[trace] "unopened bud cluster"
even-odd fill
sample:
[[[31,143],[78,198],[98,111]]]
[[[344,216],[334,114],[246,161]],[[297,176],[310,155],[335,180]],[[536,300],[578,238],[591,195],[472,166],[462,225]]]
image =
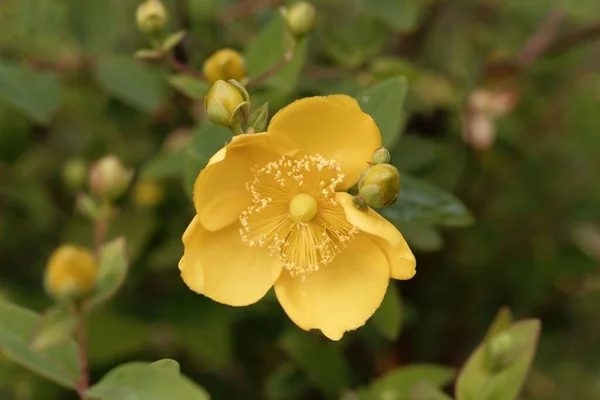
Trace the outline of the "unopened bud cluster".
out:
[[[395,203],[399,195],[401,183],[399,171],[393,165],[389,164],[391,158],[388,150],[382,147],[378,149],[374,152],[372,165],[362,173],[358,183],[358,195],[353,198],[354,206],[364,210],[368,207],[379,208],[385,207]]]
[[[226,81],[230,80],[243,81],[247,75],[245,58],[238,52],[232,49],[227,48],[216,51],[204,62],[203,69],[204,75],[210,84],[214,84],[217,80],[222,80]]]

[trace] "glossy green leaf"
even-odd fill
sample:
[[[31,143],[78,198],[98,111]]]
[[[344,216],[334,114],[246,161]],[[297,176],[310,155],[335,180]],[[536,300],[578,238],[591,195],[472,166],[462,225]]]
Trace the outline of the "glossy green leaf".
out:
[[[186,31],[182,30],[183,31],[178,31],[173,33],[166,37],[162,44],[162,49],[165,51],[169,51],[171,50],[181,42],[185,37],[187,33]]]
[[[373,326],[387,339],[393,341],[399,336],[402,324],[402,305],[400,295],[396,286],[392,280],[381,305],[372,317]]]
[[[286,52],[285,29],[284,23],[282,18],[278,13],[273,15],[272,19],[262,28],[246,48],[245,56],[247,63],[247,68],[250,79],[259,75],[269,70],[280,62]],[[288,93],[294,89],[306,58],[306,42],[302,42],[296,48],[293,59],[277,72],[275,73],[264,82],[264,85],[274,87],[283,92]]]
[[[172,359],[163,359],[152,363],[151,366],[161,369],[161,370],[178,376],[180,373],[180,367],[178,362]]]
[[[0,302],[0,351],[8,358],[28,369],[62,386],[69,388],[74,388],[79,378],[79,362],[77,356],[77,348],[74,340],[68,340],[63,343],[43,351],[37,351],[32,348],[28,340],[33,336],[40,322],[40,316],[32,311],[4,302]]]
[[[348,369],[348,365],[344,357],[342,348],[339,343],[329,342],[319,342],[311,334],[295,329],[286,333],[281,341],[281,346],[290,357],[304,372],[312,383],[328,396],[333,397],[340,394],[343,390],[349,386],[350,371]]]
[[[403,173],[401,176],[401,191],[397,202],[392,206],[382,209],[381,213],[393,222],[401,224],[403,222],[416,222],[455,227],[462,227],[467,226],[473,223],[473,217],[463,203],[450,193],[434,185]]]
[[[0,63],[0,102],[1,102],[22,113],[35,122],[39,124],[47,124],[59,108],[61,104],[61,87],[57,77],[53,73],[42,71],[37,71],[29,67],[12,62],[2,60]]]
[[[77,318],[74,313],[62,306],[55,306],[42,315],[38,325],[35,330],[31,343],[32,347],[37,350],[43,350],[65,342],[72,337],[72,334],[77,324]]]
[[[128,271],[128,264],[126,242],[125,238],[121,237],[105,244],[102,248],[100,255],[100,263],[96,288],[88,303],[93,306],[98,305],[107,301],[115,294],[125,281]]]
[[[510,308],[506,307],[502,307],[498,312],[495,317],[493,321],[488,329],[484,338],[484,342],[486,342],[499,333],[509,328],[513,321],[513,316]]]
[[[540,331],[540,320],[525,320],[514,324],[500,335],[507,335],[510,340],[511,349],[505,349],[511,353],[510,363],[497,370],[491,370],[488,349],[489,344],[485,343],[477,347],[461,370],[456,384],[456,400],[513,400],[517,399],[534,357]]]
[[[178,91],[188,97],[194,99],[203,101],[208,92],[210,88],[207,82],[194,77],[190,76],[186,74],[174,74],[169,79],[169,84]]]
[[[391,148],[397,143],[402,133],[401,129],[405,118],[404,103],[408,87],[407,80],[403,77],[395,77],[375,84],[365,90],[358,95],[357,99],[363,111],[372,116],[379,128],[382,138],[382,143],[384,147]]]
[[[435,252],[441,249],[444,243],[444,239],[438,229],[428,224],[423,223],[403,222],[405,221],[400,222],[392,220],[402,233],[410,247],[413,249],[425,252]]]
[[[419,10],[418,8],[419,2],[408,0],[361,0],[360,3],[364,12],[371,15],[395,30],[397,32],[403,32],[410,31],[415,28],[418,21],[418,16]]]
[[[452,368],[431,364],[413,364],[408,366],[399,368],[390,372],[373,383],[365,395],[361,396],[361,400],[375,400],[379,399],[394,400],[404,400],[409,399],[413,390],[423,383],[427,383],[436,388],[441,388],[451,383],[455,376],[455,372]]]
[[[169,370],[158,368],[154,365],[140,362],[132,362],[117,367],[104,376],[101,380],[87,391],[87,395],[93,399],[128,400],[136,399],[151,400],[179,399],[192,400],[209,400],[210,396],[205,390],[184,376],[178,375]]]
[[[258,108],[249,116],[247,126],[255,131],[253,132],[263,132],[266,126],[269,112],[269,103],[267,102],[262,105]]]
[[[96,78],[101,86],[112,95],[129,105],[144,112],[151,112],[156,110],[162,102],[166,93],[163,74],[147,66],[142,62],[130,56],[111,56],[99,60],[95,72]]]
[[[409,400],[452,400],[452,398],[436,387],[428,382],[421,382],[416,384],[410,394]]]
[[[438,154],[435,141],[414,135],[404,135],[401,139],[391,151],[392,159],[391,163],[401,171],[409,172],[429,167],[436,161]]]

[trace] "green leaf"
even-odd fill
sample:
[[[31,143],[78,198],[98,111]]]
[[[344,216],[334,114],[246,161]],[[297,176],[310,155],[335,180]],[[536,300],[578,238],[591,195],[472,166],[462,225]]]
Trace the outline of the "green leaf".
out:
[[[343,354],[343,350],[339,343],[320,343],[310,334],[294,329],[285,334],[281,341],[281,346],[295,363],[302,369],[312,383],[328,396],[333,397],[340,394],[343,390],[349,386],[350,371],[348,369],[348,365]]]
[[[0,302],[0,351],[8,358],[28,369],[64,387],[74,389],[79,378],[79,362],[77,356],[77,346],[73,340],[68,340],[64,343],[43,351],[37,351],[32,348],[28,341],[34,335],[36,328],[40,322],[40,316],[32,311],[4,302]]]
[[[430,383],[426,382],[417,383],[411,392],[409,400],[452,400],[452,398],[434,386]]]
[[[180,373],[180,366],[178,362],[172,359],[163,359],[152,363],[151,365],[164,371],[178,376]]]
[[[412,392],[419,384],[427,383],[436,388],[441,388],[451,383],[455,376],[455,372],[452,368],[431,364],[413,364],[406,367],[402,367],[392,371],[376,381],[372,384],[365,399],[408,400]]]
[[[540,332],[540,320],[525,320],[514,324],[500,334],[510,338],[511,350],[507,350],[511,353],[510,363],[495,371],[490,368],[488,349],[488,344],[484,343],[477,347],[461,370],[456,384],[456,400],[514,400],[518,398],[524,381],[529,371],[535,352]]]
[[[111,0],[88,0],[84,1],[76,0],[68,0],[68,4],[67,8],[71,24],[71,28],[75,36],[81,44],[85,53],[94,54],[111,51],[116,41],[117,35],[117,16],[115,10],[115,4],[111,4]]]
[[[92,306],[95,306],[105,302],[113,296],[123,284],[127,275],[128,269],[128,265],[126,245],[125,237],[121,237],[105,244],[102,248],[100,255],[100,265],[98,275],[96,288],[88,303]]]
[[[510,308],[506,307],[502,307],[498,312],[495,317],[493,321],[488,329],[484,338],[484,342],[488,342],[494,336],[510,327],[513,321],[513,316]]]
[[[393,148],[402,134],[401,130],[405,117],[404,106],[408,85],[406,78],[402,77],[395,77],[376,83],[359,94],[357,98],[362,110],[373,117],[378,126],[381,133],[383,146],[387,148]]]
[[[41,318],[39,324],[34,333],[31,343],[32,347],[37,350],[43,350],[65,342],[70,339],[77,324],[77,318],[74,314],[64,307],[60,306],[55,306],[46,312]]]
[[[387,339],[393,341],[399,336],[401,330],[402,320],[402,308],[401,299],[397,289],[396,285],[391,282],[381,305],[372,317],[372,321],[376,329]]]
[[[169,35],[163,42],[162,47],[163,51],[169,51],[171,50],[181,42],[185,37],[187,33],[186,31],[182,30],[177,32],[176,32]]]
[[[134,57],[141,60],[155,60],[159,59],[162,55],[160,51],[152,49],[141,49],[139,50],[138,50],[134,53]]]
[[[418,2],[411,0],[361,0],[362,10],[366,13],[371,15],[395,30],[397,32],[405,32],[413,30],[416,26],[418,21]]]
[[[40,124],[47,124],[59,108],[61,104],[61,86],[55,74],[49,72],[37,71],[29,67],[8,61],[1,60],[0,63],[0,102],[1,102],[24,114],[33,121]]]
[[[140,176],[144,178],[160,180],[176,177],[179,177],[182,171],[184,165],[182,152],[179,151],[175,152],[165,152],[157,154],[141,167]]]
[[[265,392],[267,400],[294,400],[300,398],[307,393],[310,388],[305,376],[290,361],[282,364],[266,378],[265,388]]]
[[[184,376],[174,374],[171,370],[166,370],[153,365],[140,362],[132,362],[117,367],[104,376],[100,381],[86,392],[89,397],[95,399],[126,400],[138,399],[149,400],[181,399],[190,400],[209,400],[210,397],[205,390]]]
[[[435,141],[418,136],[412,135],[407,135],[402,137],[395,147],[391,150],[392,162],[399,170],[409,172],[428,167],[436,161],[438,154]]]
[[[269,112],[269,104],[270,103],[266,102],[258,108],[252,113],[248,119],[248,124],[247,122],[248,127],[253,129],[255,133],[256,132],[263,132],[266,126]]]
[[[99,59],[95,73],[96,78],[102,87],[111,94],[127,104],[144,112],[151,112],[156,110],[160,105],[163,100],[166,93],[163,74],[156,70],[151,69],[141,62],[129,56],[112,56],[110,57]]]
[[[286,52],[285,31],[285,26],[282,17],[277,13],[258,33],[246,48],[245,56],[248,73],[251,78],[262,74],[267,71],[280,62]],[[304,41],[297,46],[292,60],[265,81],[263,85],[275,87],[281,91],[287,93],[291,92],[295,87],[306,58],[306,41]]]
[[[439,250],[443,247],[444,240],[440,232],[435,228],[430,225],[423,223],[402,222],[396,224],[404,236],[409,245],[413,248],[425,252],[435,252]]]
[[[464,227],[473,224],[473,218],[471,214],[461,201],[448,192],[434,185],[403,173],[401,176],[401,191],[397,202],[392,206],[382,209],[381,212],[385,217],[395,223],[410,222],[414,222],[455,227]]]
[[[191,76],[182,73],[173,75],[169,78],[169,84],[181,93],[190,98],[200,100],[204,100],[210,88],[207,82]]]

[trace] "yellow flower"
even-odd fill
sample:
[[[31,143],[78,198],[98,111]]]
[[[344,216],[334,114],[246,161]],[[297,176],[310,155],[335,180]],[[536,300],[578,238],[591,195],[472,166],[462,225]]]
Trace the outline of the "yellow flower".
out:
[[[208,58],[204,63],[203,70],[207,80],[212,84],[218,80],[222,80],[226,81],[232,79],[239,81],[241,81],[246,77],[245,60],[243,56],[238,52],[232,49],[225,48],[217,51]]]
[[[48,291],[51,295],[59,299],[71,300],[79,298],[88,294],[94,289],[96,283],[97,271],[97,264],[91,252],[84,248],[70,244],[65,244],[57,248],[52,254],[45,269],[45,284]]]
[[[257,302],[274,286],[276,296],[289,317],[304,330],[319,329],[330,339],[339,340],[345,332],[362,326],[381,304],[390,279],[411,279],[415,273],[415,258],[399,231],[389,222],[371,209],[362,212],[353,205],[352,196],[344,192],[356,183],[377,148],[381,147],[381,137],[375,122],[360,109],[356,101],[347,95],[299,99],[275,115],[266,133],[239,135],[213,156],[196,180],[194,195],[196,215],[183,235],[185,250],[179,266],[183,280],[191,289],[216,301],[234,306],[243,306]]]

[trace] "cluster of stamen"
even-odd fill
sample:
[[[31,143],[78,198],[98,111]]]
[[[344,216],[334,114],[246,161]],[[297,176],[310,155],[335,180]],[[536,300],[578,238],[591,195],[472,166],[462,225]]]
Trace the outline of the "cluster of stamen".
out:
[[[345,179],[339,164],[333,160],[328,160],[317,154],[295,159],[284,156],[263,166],[254,169],[254,178],[245,185],[252,195],[252,204],[240,215],[240,232],[242,241],[252,247],[265,247],[271,255],[280,257],[282,264],[293,275],[307,275],[316,271],[322,266],[329,264],[356,233],[357,229],[347,221],[342,207],[336,200],[336,187]],[[316,202],[317,210],[306,210],[307,218],[298,218],[290,213],[290,201],[296,196],[303,193],[312,196]],[[314,202],[307,202],[307,207],[314,207]]]

